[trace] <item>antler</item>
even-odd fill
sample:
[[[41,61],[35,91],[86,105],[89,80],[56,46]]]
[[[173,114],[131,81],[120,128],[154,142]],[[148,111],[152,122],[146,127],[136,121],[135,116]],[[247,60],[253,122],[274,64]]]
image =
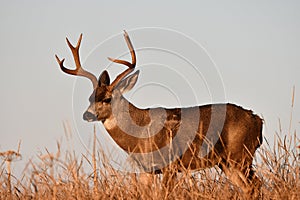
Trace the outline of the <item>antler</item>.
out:
[[[107,58],[113,62],[121,64],[128,66],[128,69],[127,69],[116,77],[116,78],[110,86],[113,88],[127,75],[133,71],[136,65],[136,57],[134,49],[128,34],[124,29],[124,37],[131,54],[132,59],[132,63],[129,62],[124,60],[114,59],[109,57]]]
[[[65,59],[60,60],[56,54],[55,57],[56,57],[58,64],[59,64],[62,71],[68,74],[78,76],[82,76],[87,78],[91,80],[94,89],[98,86],[98,82],[96,76],[91,73],[83,69],[80,62],[79,51],[80,44],[82,39],[82,35],[81,33],[76,46],[75,48],[69,41],[67,37],[66,39],[67,43],[72,52],[76,67],[77,68],[73,70],[65,68],[63,64]]]

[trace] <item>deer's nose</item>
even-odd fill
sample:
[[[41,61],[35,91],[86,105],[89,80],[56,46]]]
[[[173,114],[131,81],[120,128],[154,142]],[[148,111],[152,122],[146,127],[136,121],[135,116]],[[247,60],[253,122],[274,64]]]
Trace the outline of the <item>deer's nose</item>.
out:
[[[88,111],[86,111],[83,115],[83,119],[89,122],[94,121],[98,120],[97,119],[97,116],[94,114]]]

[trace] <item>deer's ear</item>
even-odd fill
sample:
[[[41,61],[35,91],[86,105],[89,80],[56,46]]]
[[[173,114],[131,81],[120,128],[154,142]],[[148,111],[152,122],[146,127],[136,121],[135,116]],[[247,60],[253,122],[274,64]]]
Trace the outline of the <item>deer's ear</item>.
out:
[[[139,73],[139,70],[137,71],[133,74],[127,77],[120,81],[116,87],[116,89],[117,89],[123,94],[129,91],[133,88],[137,81]]]
[[[105,69],[105,71],[103,71],[99,77],[98,81],[98,85],[101,86],[108,86],[110,83],[110,78],[108,73]]]

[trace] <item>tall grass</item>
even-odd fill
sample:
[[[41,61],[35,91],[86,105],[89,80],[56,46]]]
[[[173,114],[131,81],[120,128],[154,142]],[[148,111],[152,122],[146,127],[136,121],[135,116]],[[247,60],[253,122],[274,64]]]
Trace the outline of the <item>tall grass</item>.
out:
[[[190,172],[182,173],[178,176],[173,189],[171,191],[163,190],[162,178],[159,175],[147,177],[147,184],[144,175],[136,175],[116,170],[109,162],[109,158],[105,156],[101,148],[97,148],[96,139],[94,137],[93,154],[78,156],[73,153],[68,151],[62,155],[60,148],[61,144],[58,143],[57,152],[54,154],[47,152],[36,161],[29,161],[24,172],[20,178],[14,177],[10,184],[8,181],[8,172],[4,161],[0,165],[0,199],[243,199],[240,189],[235,186],[217,169],[207,169],[196,172]],[[256,166],[256,171],[263,182],[262,191],[262,199],[300,199],[300,152],[298,147],[299,143],[299,139],[295,131],[294,133],[280,137],[276,133],[276,143],[271,147],[265,139],[265,144],[257,153],[258,160]]]

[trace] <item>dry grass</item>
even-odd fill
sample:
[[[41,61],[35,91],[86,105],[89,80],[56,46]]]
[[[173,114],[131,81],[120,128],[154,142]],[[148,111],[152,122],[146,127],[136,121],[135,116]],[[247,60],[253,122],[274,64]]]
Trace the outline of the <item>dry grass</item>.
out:
[[[146,184],[144,178],[128,173],[115,170],[109,163],[108,160],[100,149],[96,150],[96,140],[94,137],[93,153],[90,155],[83,155],[79,158],[71,152],[67,152],[62,156],[59,142],[56,154],[47,153],[39,157],[39,161],[29,161],[28,165],[21,178],[14,177],[12,181],[8,179],[8,174],[5,162],[0,165],[0,199],[98,199],[243,199],[240,189],[235,186],[217,169],[208,169],[193,173],[189,172],[183,173],[178,176],[173,191],[163,190],[162,178],[158,175],[149,177],[151,184]],[[286,135],[282,137],[277,137],[276,143],[271,147],[265,139],[265,144],[257,153],[257,159],[256,170],[263,182],[262,193],[262,199],[300,199],[300,149],[296,146],[300,143],[295,131],[292,135]]]

